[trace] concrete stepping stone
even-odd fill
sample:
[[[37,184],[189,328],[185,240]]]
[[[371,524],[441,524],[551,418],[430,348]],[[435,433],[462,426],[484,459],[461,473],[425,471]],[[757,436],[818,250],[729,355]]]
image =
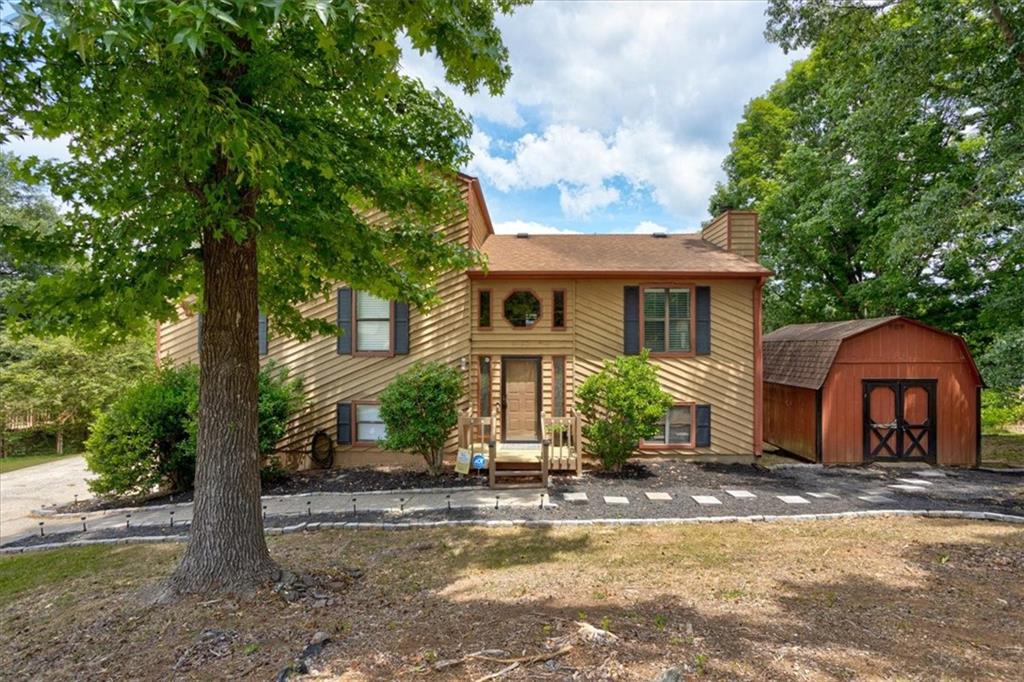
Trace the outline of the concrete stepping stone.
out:
[[[873,494],[860,496],[859,495],[858,499],[871,503],[879,504],[884,503],[895,503],[895,500],[889,497],[883,495]]]
[[[728,489],[724,491],[734,498],[741,499],[752,499],[756,498],[756,495],[747,490],[735,489]]]
[[[889,488],[907,492],[919,492],[926,491],[929,489],[924,486],[907,484],[893,484],[888,486]]]
[[[628,505],[629,501],[627,497],[619,496],[604,496],[603,499],[606,504],[611,505]]]
[[[913,472],[918,476],[929,478],[942,478],[947,477],[945,473],[939,470],[933,469],[924,469]]]
[[[917,486],[930,486],[934,485],[934,482],[921,479],[917,478],[899,478],[897,479],[900,483],[907,484]]]
[[[673,499],[669,493],[661,492],[646,492],[644,493],[648,500],[655,501],[670,501]]]
[[[780,495],[776,497],[787,504],[810,504],[810,501],[803,497],[798,495]]]
[[[841,499],[840,496],[833,493],[825,492],[807,492],[806,494],[811,497],[819,499]]]
[[[718,505],[722,504],[720,500],[717,497],[709,495],[692,495],[691,497],[697,504],[702,505]]]
[[[568,502],[584,502],[588,501],[587,493],[583,492],[568,492],[563,494],[564,499]]]

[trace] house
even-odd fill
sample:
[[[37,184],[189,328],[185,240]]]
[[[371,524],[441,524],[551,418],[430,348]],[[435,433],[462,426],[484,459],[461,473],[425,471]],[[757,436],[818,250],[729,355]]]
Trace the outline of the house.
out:
[[[828,464],[858,464],[874,461],[922,461],[951,466],[976,466],[980,460],[980,392],[983,382],[963,339],[906,318],[895,317],[787,326],[764,336],[764,441],[807,459]]]
[[[293,466],[307,466],[311,436],[324,430],[334,439],[336,466],[418,463],[406,454],[380,451],[375,442],[383,431],[375,401],[389,381],[416,361],[439,360],[460,368],[465,377],[466,393],[462,407],[467,415],[450,447],[495,439],[506,453],[537,451],[539,441],[562,428],[569,441],[553,468],[580,469],[578,425],[572,412],[576,388],[607,359],[649,348],[663,385],[676,401],[660,433],[643,444],[644,452],[689,455],[749,455],[761,452],[760,367],[761,290],[768,271],[757,263],[757,216],[750,212],[729,212],[713,220],[700,234],[644,235],[495,235],[478,181],[461,176],[466,214],[442,228],[448,236],[486,254],[488,268],[444,274],[438,285],[442,303],[425,314],[340,285],[331,300],[309,301],[302,313],[334,321],[343,334],[303,342],[273,333],[273,320],[261,320],[260,352],[303,377],[310,397],[310,407],[295,419],[279,448]],[[179,321],[159,327],[158,356],[173,363],[197,361],[198,320],[185,314]]]

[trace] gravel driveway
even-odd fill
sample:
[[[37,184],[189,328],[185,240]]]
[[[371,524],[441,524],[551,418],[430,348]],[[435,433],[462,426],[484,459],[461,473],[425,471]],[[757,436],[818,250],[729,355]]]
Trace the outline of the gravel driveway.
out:
[[[80,500],[92,497],[86,486],[87,467],[83,456],[64,458],[58,461],[28,467],[0,475],[0,542],[34,528],[39,521],[29,516],[32,510],[47,505],[59,504],[72,501],[77,493]]]

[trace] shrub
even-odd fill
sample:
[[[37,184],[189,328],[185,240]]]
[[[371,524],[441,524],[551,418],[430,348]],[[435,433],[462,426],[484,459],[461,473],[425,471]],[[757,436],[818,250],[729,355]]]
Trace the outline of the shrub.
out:
[[[430,475],[440,475],[443,463],[443,447],[458,421],[457,405],[462,393],[462,378],[458,371],[440,362],[418,363],[394,379],[380,395],[380,416],[386,427],[386,437],[380,441],[381,447],[393,450],[402,450],[421,455],[425,459]]]
[[[195,469],[198,402],[198,369],[194,364],[160,370],[138,382],[96,419],[86,445],[86,459],[89,469],[98,476],[88,484],[99,495],[141,495],[156,489],[187,490],[192,488]],[[259,377],[259,414],[258,435],[261,455],[272,452],[276,443],[284,433],[289,419],[303,404],[302,382],[271,363],[261,370]]]
[[[620,471],[622,466],[637,449],[641,440],[656,434],[673,402],[671,396],[661,389],[657,379],[657,368],[648,361],[648,351],[636,356],[621,356],[612,361],[605,361],[601,371],[587,378],[577,392],[577,407],[586,422],[582,430],[588,442],[588,450],[600,458],[605,469]]]
[[[994,434],[1008,432],[1008,426],[1024,423],[1024,402],[1012,395],[990,389],[982,391],[981,417],[983,434]]]

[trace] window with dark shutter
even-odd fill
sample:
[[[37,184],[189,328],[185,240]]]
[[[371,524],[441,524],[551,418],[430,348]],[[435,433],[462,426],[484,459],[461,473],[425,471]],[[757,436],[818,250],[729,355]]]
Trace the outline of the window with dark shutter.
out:
[[[258,330],[258,344],[259,354],[263,356],[268,354],[268,319],[266,315],[261,312],[259,313]]]
[[[654,354],[663,353],[691,353],[693,348],[692,329],[691,288],[645,288],[643,292],[643,346]]]
[[[566,329],[566,317],[565,304],[566,294],[565,290],[555,290],[553,293],[553,310],[552,325],[553,329]]]
[[[696,340],[695,349],[697,355],[707,355],[711,353],[711,292],[709,286],[699,286],[695,288],[696,300],[695,311],[696,319],[695,328]]]
[[[337,292],[338,299],[337,304],[337,325],[339,332],[337,343],[337,354],[352,354],[352,290],[349,288],[340,288]]]
[[[491,326],[491,290],[487,289],[483,289],[478,292],[478,326],[483,329],[489,329]]]
[[[711,405],[696,405],[696,438],[695,443],[696,447],[711,447]]]
[[[408,303],[396,301],[393,306],[394,314],[394,352],[400,355],[409,354],[409,349],[410,321],[409,307]]]
[[[355,298],[355,350],[360,353],[386,353],[391,351],[392,309],[391,302],[364,291],[357,291]]]
[[[351,424],[352,418],[352,407],[350,402],[339,402],[337,405],[337,442],[340,444],[350,444],[352,441]]]
[[[644,440],[644,444],[648,446],[671,447],[669,446],[690,447],[694,446],[694,405],[681,404],[674,406],[668,410],[657,432],[652,436]]]
[[[637,355],[640,351],[640,333],[639,329],[640,319],[640,286],[625,286],[624,291],[624,333],[623,346],[625,355]]]
[[[553,416],[558,417],[565,416],[565,356],[557,356],[553,358],[553,387],[552,406]]]

